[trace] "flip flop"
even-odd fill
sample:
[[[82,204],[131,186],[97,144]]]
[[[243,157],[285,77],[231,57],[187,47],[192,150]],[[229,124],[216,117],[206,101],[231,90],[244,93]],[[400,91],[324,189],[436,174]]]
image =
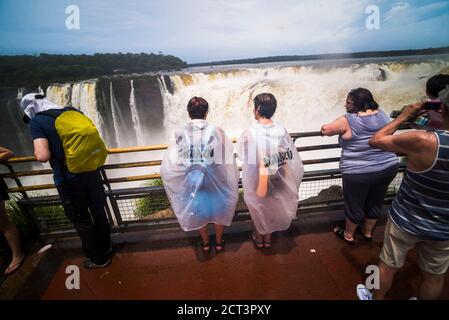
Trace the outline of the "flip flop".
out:
[[[362,237],[365,241],[369,242],[372,241],[373,237],[372,239],[372,235],[371,237],[366,236],[363,232],[362,228],[357,228],[358,232]]]
[[[271,240],[269,241],[265,241],[264,239],[263,244],[264,242],[264,247],[266,248],[270,248],[271,246]]]
[[[221,242],[216,242],[215,244],[215,248],[216,252],[222,252],[224,249],[224,241],[222,238]]]
[[[7,267],[4,273],[5,276],[8,276],[16,272],[20,267],[25,260],[26,258],[26,256],[24,256],[20,261],[13,265],[9,267]]]
[[[343,228],[337,227],[333,230],[333,231],[337,237],[343,240],[347,243],[351,245],[352,245],[356,242],[353,240],[347,240],[345,237],[345,230]]]
[[[201,244],[202,250],[204,253],[209,253],[210,251],[210,244],[209,242],[205,243],[202,242]]]
[[[251,236],[253,242],[256,247],[260,249],[261,247],[262,249],[264,245],[263,241],[257,240],[256,235],[253,231],[252,236],[252,238]]]

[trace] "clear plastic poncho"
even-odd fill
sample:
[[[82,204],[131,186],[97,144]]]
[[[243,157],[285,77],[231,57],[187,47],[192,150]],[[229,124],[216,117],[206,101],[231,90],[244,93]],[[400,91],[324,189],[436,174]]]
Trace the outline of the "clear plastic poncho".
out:
[[[299,198],[299,188],[304,172],[303,164],[292,139],[284,127],[275,123],[264,125],[255,123],[240,136],[237,147],[239,158],[242,162],[242,178],[244,198],[257,231],[261,234],[267,234],[288,229],[296,215]]]
[[[166,153],[160,169],[163,184],[175,214],[183,231],[196,230],[209,223],[213,223],[227,226],[231,225],[238,199],[238,186],[239,174],[233,151],[233,144],[226,136],[223,130],[212,125],[203,120],[192,120],[180,130],[176,131],[174,136],[175,142],[171,143]]]

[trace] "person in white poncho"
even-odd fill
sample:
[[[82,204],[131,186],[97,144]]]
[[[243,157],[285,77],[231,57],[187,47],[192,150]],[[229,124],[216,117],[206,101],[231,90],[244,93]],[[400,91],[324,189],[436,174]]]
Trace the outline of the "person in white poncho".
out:
[[[226,136],[222,129],[210,124],[206,120],[209,108],[206,99],[195,97],[189,101],[187,108],[191,121],[181,129],[176,131],[174,135],[174,142],[170,144],[161,166],[161,175],[164,186],[172,207],[181,227],[185,231],[198,230],[202,239],[202,248],[204,252],[210,252],[210,242],[207,227],[209,223],[215,224],[215,249],[218,253],[224,249],[223,234],[225,226],[231,225],[238,199],[238,187],[239,173],[233,151],[233,144]]]
[[[303,165],[294,143],[286,130],[283,126],[272,121],[271,118],[276,110],[277,104],[275,97],[268,93],[261,93],[254,98],[254,116],[257,121],[248,129],[244,131],[238,141],[238,151],[239,157],[242,161],[242,181],[245,201],[254,224],[254,231],[251,237],[257,248],[271,247],[271,233],[288,229],[296,215],[299,200],[298,191],[304,172]]]

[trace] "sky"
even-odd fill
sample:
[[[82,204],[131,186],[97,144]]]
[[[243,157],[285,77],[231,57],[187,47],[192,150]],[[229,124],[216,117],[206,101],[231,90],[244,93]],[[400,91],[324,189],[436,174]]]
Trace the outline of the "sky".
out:
[[[294,55],[385,50],[413,49],[449,46],[449,0],[417,0],[399,1],[377,0],[173,0],[42,0],[38,1],[18,0],[0,0],[0,53],[9,55],[49,53],[60,54],[82,54],[128,52],[162,53],[174,55],[189,63],[284,55]],[[75,4],[79,10],[79,29],[67,29],[65,20],[74,21],[65,8]],[[379,8],[378,29],[367,28],[366,20],[372,21],[372,11],[365,12],[368,7],[373,5]]]

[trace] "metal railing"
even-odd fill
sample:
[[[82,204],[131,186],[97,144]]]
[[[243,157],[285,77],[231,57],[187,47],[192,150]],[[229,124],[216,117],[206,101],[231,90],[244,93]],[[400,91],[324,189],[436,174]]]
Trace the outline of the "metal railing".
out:
[[[111,178],[109,175],[112,171],[135,168],[156,167],[161,165],[162,160],[150,160],[146,161],[124,162],[110,164],[105,164],[101,169],[102,176],[107,198],[106,211],[113,227],[113,231],[171,227],[178,226],[163,187],[160,183],[160,174],[156,173],[139,175],[127,175]],[[42,184],[24,185],[21,179],[28,177],[38,177],[52,174],[52,169],[15,170],[14,166],[23,163],[31,163],[37,160],[33,157],[12,158],[5,165],[8,171],[0,175],[3,178],[14,181],[17,186],[8,188],[8,192],[21,195],[17,203],[35,232],[43,237],[54,237],[74,234],[73,226],[63,212],[60,200],[58,195],[36,194],[37,191],[55,189],[54,184]],[[325,157],[323,158],[302,160],[306,170],[299,191],[299,212],[306,213],[321,212],[329,210],[343,209],[342,182],[342,175],[338,168],[314,170],[307,170],[312,165],[335,164],[340,161],[340,157]],[[131,153],[160,151],[168,149],[166,144],[153,146],[112,149],[108,150],[109,155]],[[318,150],[341,149],[337,143],[316,145],[296,146],[301,155]],[[401,182],[404,168],[400,167],[398,174],[391,184],[385,200],[388,204],[396,192]],[[240,197],[236,211],[236,220],[249,218],[240,188]],[[310,137],[317,137],[322,136],[320,132],[291,133],[294,142],[306,141]],[[153,181],[153,185],[141,186],[135,186],[128,188],[113,188],[115,184],[134,183],[141,181]]]

